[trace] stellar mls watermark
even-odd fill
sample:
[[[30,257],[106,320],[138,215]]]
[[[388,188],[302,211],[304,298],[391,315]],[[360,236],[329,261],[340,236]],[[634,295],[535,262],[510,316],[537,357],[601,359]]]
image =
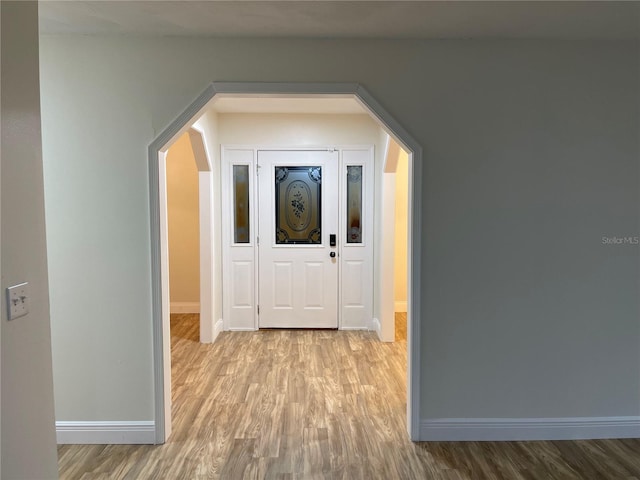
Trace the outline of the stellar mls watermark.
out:
[[[601,241],[602,245],[640,245],[640,236],[602,236]]]

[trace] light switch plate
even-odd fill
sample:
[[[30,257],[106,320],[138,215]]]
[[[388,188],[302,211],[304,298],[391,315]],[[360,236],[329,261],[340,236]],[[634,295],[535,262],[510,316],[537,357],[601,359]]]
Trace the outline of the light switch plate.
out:
[[[29,285],[27,282],[16,285],[7,288],[7,297],[8,319],[11,320],[27,315],[29,312]]]

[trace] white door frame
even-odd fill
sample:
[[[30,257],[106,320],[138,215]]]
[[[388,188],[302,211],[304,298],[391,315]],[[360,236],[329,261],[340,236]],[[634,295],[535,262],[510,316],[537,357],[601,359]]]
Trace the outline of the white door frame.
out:
[[[163,250],[161,231],[163,221],[160,203],[167,200],[161,196],[162,175],[160,167],[164,164],[167,148],[201,116],[215,97],[248,95],[336,97],[343,96],[356,99],[385,130],[409,152],[409,234],[408,263],[410,286],[408,293],[407,332],[407,427],[410,438],[416,441],[420,439],[420,347],[422,310],[421,306],[422,292],[421,286],[422,204],[422,148],[404,128],[358,83],[273,83],[213,82],[150,144],[148,149],[149,163],[152,311],[155,418],[154,424],[156,444],[166,442],[171,430],[170,335],[168,320],[168,288],[162,288],[167,282],[167,271],[161,266],[168,265],[167,252]]]
[[[254,229],[247,244],[234,244],[232,240],[233,225],[232,220],[232,188],[231,165],[247,165],[250,172],[250,225],[257,230],[259,213],[257,169],[259,152],[288,151],[313,152],[337,151],[338,155],[338,171],[337,186],[341,203],[346,201],[345,173],[347,165],[362,165],[364,181],[362,213],[366,226],[363,230],[363,243],[349,244],[343,240],[338,242],[338,293],[337,328],[341,330],[375,330],[379,332],[379,322],[372,318],[374,294],[373,290],[374,272],[373,226],[376,221],[373,210],[374,182],[374,144],[296,145],[224,144],[220,147],[222,208],[222,259],[223,281],[221,286],[223,301],[223,330],[228,331],[253,331],[259,329],[259,316],[256,308],[259,297],[259,246],[253,241],[256,237]],[[352,304],[344,299],[343,282],[346,262],[357,260],[363,253],[368,262],[363,277],[372,284],[368,289],[364,284],[359,304],[351,295]],[[233,304],[233,286],[232,263],[239,259],[243,268],[242,281],[253,293],[242,292],[243,303],[234,313]],[[339,239],[345,239],[346,211],[340,202],[336,233]],[[253,264],[249,273],[245,269],[247,264]],[[393,312],[389,322],[393,331]],[[252,271],[252,278],[246,281]]]

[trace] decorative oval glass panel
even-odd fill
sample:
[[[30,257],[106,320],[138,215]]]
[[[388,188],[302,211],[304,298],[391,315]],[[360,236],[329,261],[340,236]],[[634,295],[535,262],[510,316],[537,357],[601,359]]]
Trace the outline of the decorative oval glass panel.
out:
[[[322,166],[294,166],[288,167],[276,166],[274,171],[275,189],[275,218],[276,244],[321,244],[321,188]]]
[[[286,221],[289,228],[297,232],[303,231],[308,227],[311,220],[311,190],[307,184],[300,180],[295,180],[287,186],[285,197],[286,209]]]

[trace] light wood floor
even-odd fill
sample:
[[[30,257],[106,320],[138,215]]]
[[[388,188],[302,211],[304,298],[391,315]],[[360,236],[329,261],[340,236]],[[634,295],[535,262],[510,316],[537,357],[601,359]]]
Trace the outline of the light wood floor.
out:
[[[133,446],[67,445],[58,447],[60,479],[187,479],[381,479],[640,479],[640,440],[537,442],[411,443],[406,435],[406,332],[399,316],[396,344],[379,343],[373,333],[313,330],[222,333],[214,345],[199,345],[197,315],[172,315],[173,432],[167,444],[160,446]]]

